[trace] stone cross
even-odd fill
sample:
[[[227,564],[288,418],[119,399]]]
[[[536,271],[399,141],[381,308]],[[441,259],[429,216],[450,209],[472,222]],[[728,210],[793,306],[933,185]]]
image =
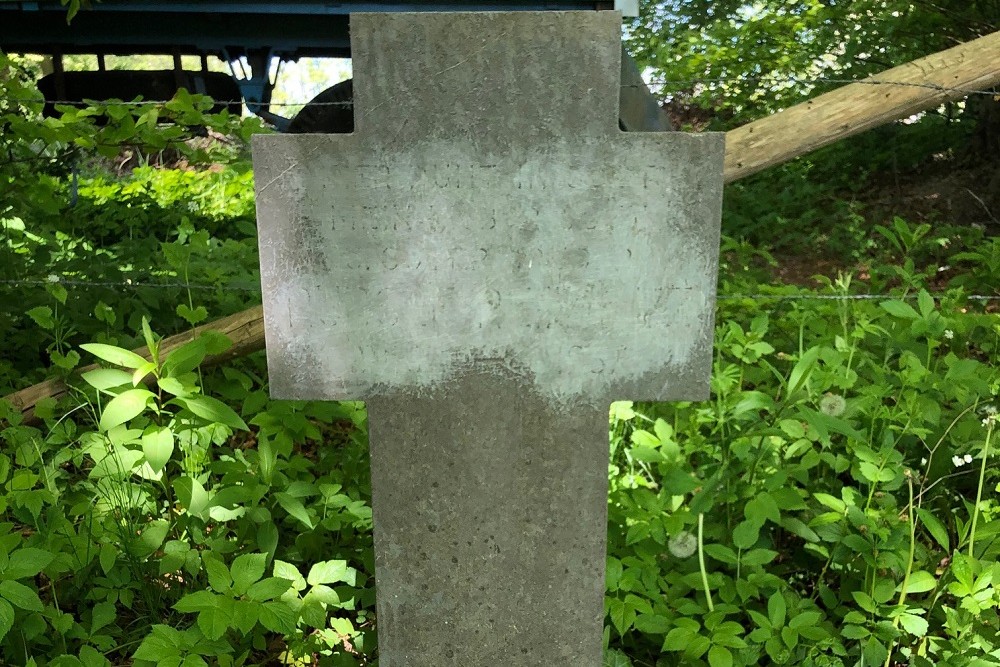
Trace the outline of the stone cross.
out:
[[[618,399],[672,400],[708,397],[722,185],[723,136],[620,132],[617,119],[621,23],[617,12],[360,14],[352,17],[356,131],[350,135],[255,136],[254,157],[270,388],[276,398],[366,400],[369,412],[380,665],[384,667],[598,667],[601,663],[607,500],[609,402]]]

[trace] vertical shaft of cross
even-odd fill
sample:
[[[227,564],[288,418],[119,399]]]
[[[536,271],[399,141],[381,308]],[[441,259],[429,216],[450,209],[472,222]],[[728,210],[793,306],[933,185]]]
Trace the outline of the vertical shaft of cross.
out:
[[[607,412],[589,404],[556,408],[531,390],[525,378],[491,364],[479,364],[438,392],[384,395],[368,401],[373,485],[380,656],[387,667],[501,666],[595,666],[600,664],[607,498]]]

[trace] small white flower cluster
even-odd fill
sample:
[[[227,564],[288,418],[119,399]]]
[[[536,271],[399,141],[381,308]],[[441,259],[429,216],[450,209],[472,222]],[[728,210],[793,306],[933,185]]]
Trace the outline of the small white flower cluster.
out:
[[[982,421],[982,427],[991,428],[997,424],[999,414],[996,406],[990,405],[984,408],[983,412],[985,416]]]
[[[952,460],[954,467],[958,468],[973,461],[973,457],[969,454],[965,454],[967,455],[961,456],[956,455],[952,457]]]
[[[944,338],[948,340],[950,340],[954,339],[954,332],[949,329],[944,331]]]

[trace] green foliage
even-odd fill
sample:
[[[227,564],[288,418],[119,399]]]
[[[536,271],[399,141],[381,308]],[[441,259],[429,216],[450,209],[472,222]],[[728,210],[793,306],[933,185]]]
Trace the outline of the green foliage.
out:
[[[998,390],[996,321],[955,291],[938,301],[929,295],[925,281],[935,273],[913,263],[929,230],[897,220],[893,227],[878,230],[899,253],[899,263],[880,270],[905,279],[899,297],[878,301],[736,301],[720,307],[711,401],[703,404],[647,405],[615,403],[611,411],[612,453],[608,581],[609,647],[639,664],[676,665],[938,665],[1000,665],[996,630],[1000,598],[993,585],[998,563],[995,447],[991,448]],[[850,295],[850,279],[828,282],[829,295]],[[809,296],[803,290],[783,288],[775,296]]]
[[[66,109],[60,118],[41,118],[41,98],[16,60],[0,56],[0,139],[0,257],[0,300],[19,303],[23,309],[0,309],[0,337],[21,354],[0,358],[0,388],[14,388],[40,380],[39,370],[51,363],[68,373],[80,360],[71,345],[87,341],[129,344],[143,317],[156,321],[163,332],[174,333],[206,319],[240,310],[260,287],[255,275],[257,262],[251,173],[244,148],[246,139],[261,128],[258,121],[203,113],[210,101],[183,93],[164,105],[108,103],[84,109]],[[115,177],[107,161],[135,155],[169,156],[178,161],[173,169],[139,167],[124,178]],[[207,132],[229,139],[210,141],[199,137]]]
[[[796,103],[809,96],[836,87],[836,83],[815,82],[815,78],[858,79],[995,31],[1000,18],[1000,7],[992,0],[944,0],[932,3],[903,0],[853,0],[849,2],[822,2],[818,0],[757,1],[749,4],[743,0],[672,0],[640,3],[641,15],[626,28],[628,46],[642,65],[653,69],[654,78],[673,82],[665,88],[675,97],[715,111],[726,123],[737,125]]]
[[[87,399],[82,410],[48,423],[46,432],[20,424],[20,416],[4,404],[1,505],[7,518],[0,544],[0,628],[7,637],[0,645],[8,663],[25,653],[54,661],[93,657],[87,664],[177,664],[296,664],[314,654],[327,656],[326,665],[359,665],[373,648],[370,620],[374,597],[363,410],[354,404],[312,405],[269,401],[256,376],[229,367],[217,385],[220,396],[241,393],[248,422],[224,401],[206,394],[197,369],[206,355],[222,352],[229,342],[213,335],[200,337],[160,357],[159,340],[146,325],[142,328],[153,362],[108,344],[84,344],[82,350],[108,365],[82,374],[77,396]]]

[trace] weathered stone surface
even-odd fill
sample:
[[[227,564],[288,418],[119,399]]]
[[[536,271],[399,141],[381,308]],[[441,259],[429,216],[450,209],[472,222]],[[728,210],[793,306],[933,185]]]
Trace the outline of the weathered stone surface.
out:
[[[254,143],[268,358],[272,395],[291,398],[366,399],[370,410],[380,657],[383,667],[531,665],[589,667],[599,666],[606,525],[607,405],[612,399],[694,399],[708,396],[721,197],[723,141],[721,135],[622,134],[617,127],[620,19],[616,13],[555,13],[360,15],[353,17],[356,133],[352,135],[263,136]]]
[[[544,397],[532,390],[532,380],[499,363],[481,362],[436,389],[393,392],[368,401],[376,539],[377,614],[381,664],[399,666],[536,666],[595,667],[600,664],[605,557],[608,447],[593,446],[607,441],[607,412],[588,405],[554,411]]]

